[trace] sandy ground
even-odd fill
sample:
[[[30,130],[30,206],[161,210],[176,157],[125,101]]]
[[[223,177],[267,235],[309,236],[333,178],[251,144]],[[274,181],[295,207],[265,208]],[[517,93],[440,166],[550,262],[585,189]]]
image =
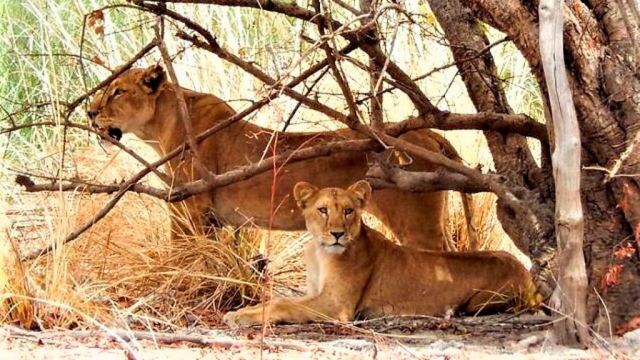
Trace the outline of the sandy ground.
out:
[[[607,341],[595,340],[590,349],[584,350],[555,346],[549,331],[549,325],[540,317],[533,316],[513,318],[503,316],[479,319],[460,319],[453,321],[438,319],[400,319],[347,326],[328,324],[295,325],[272,327],[264,331],[260,328],[228,329],[190,329],[170,334],[144,332],[128,333],[124,331],[95,331],[31,332],[8,326],[0,327],[0,360],[26,359],[207,359],[365,359],[541,359],[549,360],[572,359],[640,359],[640,330]],[[136,340],[124,340],[131,335]]]

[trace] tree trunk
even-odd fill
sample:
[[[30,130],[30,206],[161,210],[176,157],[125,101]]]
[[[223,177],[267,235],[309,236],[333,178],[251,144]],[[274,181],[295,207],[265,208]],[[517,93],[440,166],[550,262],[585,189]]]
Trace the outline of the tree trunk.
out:
[[[640,316],[640,259],[638,255],[638,243],[634,238],[634,230],[639,229],[640,189],[636,174],[640,174],[640,163],[635,146],[640,114],[640,84],[635,70],[632,45],[615,0],[590,1],[568,0],[564,9],[564,46],[569,84],[574,99],[582,141],[582,198],[585,226],[584,253],[588,276],[587,321],[596,331],[605,334],[624,329],[626,323]],[[544,98],[548,99],[541,64],[537,28],[538,16],[535,8],[517,0],[459,0],[469,7],[478,19],[495,27],[508,35],[530,64],[533,73],[538,79]],[[548,239],[534,239],[532,253],[542,266],[549,260],[552,267],[555,263],[551,255]],[[632,250],[625,252],[619,251],[630,246]]]
[[[556,192],[556,231],[558,258],[557,284],[551,300],[556,316],[554,324],[555,333],[562,344],[586,346],[589,336],[586,324],[586,304],[587,278],[583,250],[583,239],[584,227],[582,207],[580,196],[580,153],[581,147],[580,134],[575,113],[575,109],[566,74],[563,50],[563,3],[555,0],[541,0],[539,5],[540,25],[540,37],[548,40],[539,44],[551,108],[555,145],[552,161]]]
[[[470,97],[478,112],[493,112],[509,114],[514,113],[509,106],[491,53],[485,50],[489,44],[489,40],[470,10],[462,6],[459,0],[429,0],[431,8],[443,29],[463,81]],[[509,183],[530,190],[535,190],[537,197],[535,202],[541,204],[540,208],[548,207],[545,212],[549,212],[553,205],[550,163],[543,163],[543,169],[537,167],[525,137],[517,134],[501,133],[493,131],[483,131],[494,161],[497,173],[505,177]],[[519,240],[527,236],[511,211],[498,204],[498,217],[507,234],[518,244],[527,243]],[[526,254],[530,254],[530,248],[520,248]],[[540,213],[539,217],[546,217]]]

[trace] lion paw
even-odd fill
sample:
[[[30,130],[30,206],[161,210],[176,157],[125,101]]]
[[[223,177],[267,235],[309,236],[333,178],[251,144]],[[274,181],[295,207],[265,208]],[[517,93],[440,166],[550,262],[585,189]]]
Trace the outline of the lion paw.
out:
[[[243,326],[257,325],[261,323],[259,319],[257,319],[246,311],[242,311],[245,309],[241,309],[237,311],[231,311],[226,313],[223,318],[224,323],[228,325],[233,328]]]

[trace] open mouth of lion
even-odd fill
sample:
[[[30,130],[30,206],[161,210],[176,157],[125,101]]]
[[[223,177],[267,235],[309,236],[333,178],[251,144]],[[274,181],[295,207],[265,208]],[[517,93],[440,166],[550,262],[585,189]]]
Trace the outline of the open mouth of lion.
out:
[[[123,134],[121,130],[117,128],[109,128],[107,133],[108,133],[109,136],[119,141],[122,137]]]

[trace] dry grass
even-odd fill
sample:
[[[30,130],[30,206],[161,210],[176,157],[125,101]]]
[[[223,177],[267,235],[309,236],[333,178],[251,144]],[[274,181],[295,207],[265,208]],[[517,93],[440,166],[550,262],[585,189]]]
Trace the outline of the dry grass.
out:
[[[279,289],[298,288],[302,285],[302,243],[307,239],[304,234],[268,232],[247,227],[236,231],[226,228],[219,230],[214,239],[198,237],[179,242],[169,242],[169,216],[166,205],[158,200],[139,195],[128,194],[105,219],[97,224],[70,245],[62,247],[30,264],[19,262],[20,255],[64,238],[68,232],[91,218],[106,203],[107,197],[57,193],[28,195],[17,193],[9,207],[13,224],[5,232],[2,243],[3,257],[0,279],[6,298],[0,311],[0,316],[6,323],[15,321],[27,327],[34,318],[40,327],[74,327],[89,323],[88,318],[107,324],[136,321],[149,317],[157,324],[183,324],[190,314],[211,315],[209,319],[217,319],[218,312],[259,299],[263,280],[254,266],[252,258],[261,253],[269,258],[268,271],[270,283]],[[126,173],[126,164],[117,157],[96,162],[91,150],[67,157],[82,167],[95,167],[90,173],[95,174],[107,163]],[[24,218],[25,226],[17,227],[20,218]],[[19,239],[32,239],[15,246]]]

